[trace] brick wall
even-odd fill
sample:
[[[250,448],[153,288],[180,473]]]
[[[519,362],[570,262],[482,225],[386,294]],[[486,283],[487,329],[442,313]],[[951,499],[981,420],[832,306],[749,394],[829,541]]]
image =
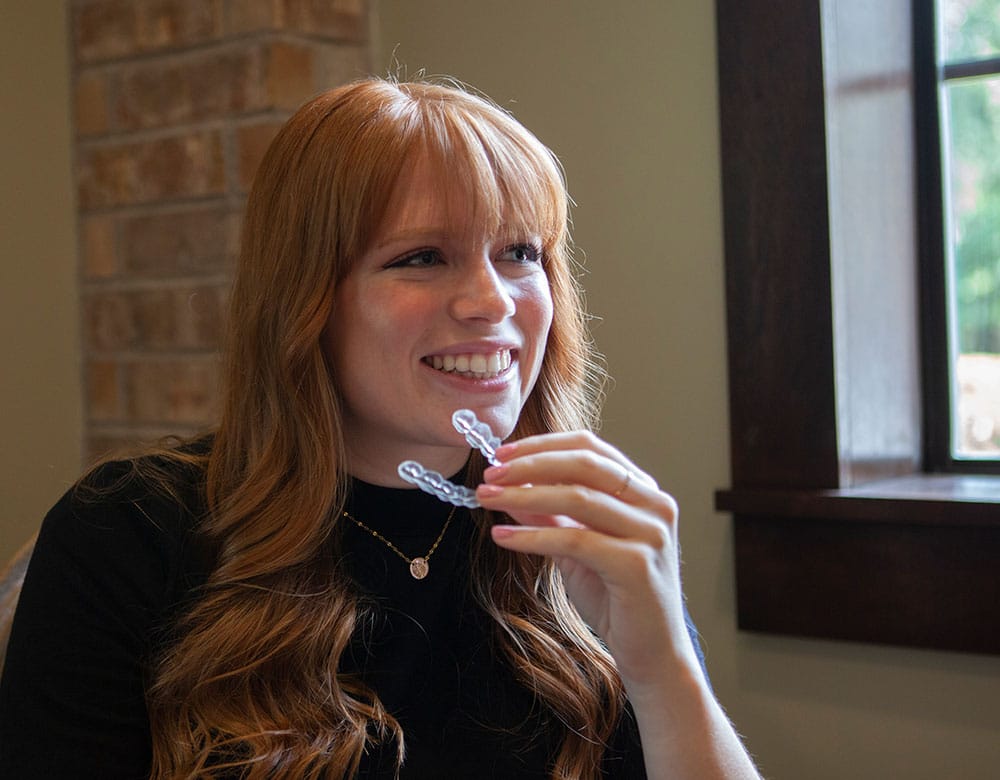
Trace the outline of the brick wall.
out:
[[[219,341],[245,194],[266,144],[291,111],[318,91],[366,74],[370,69],[367,0],[69,0],[73,71],[76,177],[80,256],[85,459],[170,433],[190,434],[210,425],[216,413]]]

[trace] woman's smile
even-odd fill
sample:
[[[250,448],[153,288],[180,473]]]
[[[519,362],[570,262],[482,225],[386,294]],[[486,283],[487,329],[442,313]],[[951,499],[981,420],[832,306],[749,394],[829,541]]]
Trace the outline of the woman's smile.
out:
[[[512,353],[508,348],[495,351],[487,352],[466,352],[455,354],[437,354],[424,358],[424,362],[437,370],[463,377],[477,380],[492,379],[506,372],[512,364]]]

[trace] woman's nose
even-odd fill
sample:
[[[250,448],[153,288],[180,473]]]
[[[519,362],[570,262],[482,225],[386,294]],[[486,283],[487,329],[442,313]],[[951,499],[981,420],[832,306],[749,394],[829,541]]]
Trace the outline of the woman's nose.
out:
[[[452,305],[453,314],[459,319],[482,320],[494,323],[500,322],[514,314],[516,307],[507,282],[498,271],[491,259],[487,257],[462,267]]]

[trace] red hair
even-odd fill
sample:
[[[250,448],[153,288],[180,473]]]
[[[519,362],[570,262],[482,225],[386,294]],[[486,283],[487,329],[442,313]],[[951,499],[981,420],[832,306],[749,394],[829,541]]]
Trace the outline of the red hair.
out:
[[[154,747],[154,777],[212,777],[227,766],[240,765],[250,778],[299,778],[354,774],[369,739],[396,737],[402,762],[404,734],[373,691],[336,674],[338,663],[362,610],[344,576],[317,564],[343,507],[347,479],[337,391],[320,340],[332,309],[336,284],[371,243],[402,167],[418,153],[428,155],[472,205],[474,217],[486,232],[525,230],[541,236],[555,313],[540,374],[513,436],[595,426],[604,374],[593,355],[569,249],[567,193],[557,160],[537,139],[498,106],[453,85],[369,80],[334,89],[305,105],[281,129],[265,155],[248,198],[240,257],[231,300],[222,416],[207,463],[208,516],[202,529],[216,544],[220,555],[205,592],[177,626],[179,639],[159,660],[149,698]],[[497,519],[482,510],[473,513],[481,531],[473,562],[473,591],[495,623],[498,639],[515,674],[550,709],[552,727],[564,732],[554,777],[598,777],[603,746],[618,723],[624,700],[621,682],[611,658],[569,604],[556,568],[549,562],[505,552],[488,541],[488,527]],[[479,478],[483,464],[475,463],[469,479]]]

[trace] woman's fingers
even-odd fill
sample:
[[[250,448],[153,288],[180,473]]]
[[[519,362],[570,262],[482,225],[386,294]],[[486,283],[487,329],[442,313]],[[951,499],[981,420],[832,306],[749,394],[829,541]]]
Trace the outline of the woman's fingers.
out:
[[[632,540],[612,538],[585,528],[561,527],[502,526],[493,526],[491,532],[494,540],[502,546],[515,551],[551,557],[557,560],[571,560],[583,565],[599,576],[606,585],[621,585],[642,574],[649,574],[648,570],[656,565],[657,555],[650,555],[650,547]]]
[[[654,481],[638,469],[617,450],[589,433],[566,433],[532,437],[517,442],[515,447],[497,452],[505,458],[501,465],[488,468],[484,474],[485,484],[477,488],[477,497],[485,508],[506,512],[523,524],[528,515],[567,517],[578,523],[618,538],[631,537],[656,543],[665,530],[669,534],[677,515],[676,505],[671,497],[657,488]]]
[[[617,449],[587,430],[536,435],[502,445],[497,451],[498,458],[506,464],[542,453],[552,453],[587,452],[603,457],[605,465],[616,464],[620,465],[614,485],[594,486],[600,489],[609,488],[608,492],[613,492],[623,485],[627,475],[631,473],[630,482],[642,483],[652,490],[657,490],[658,486],[653,478],[639,468]]]
[[[626,502],[641,505],[660,491],[641,479],[641,473],[633,466],[624,464],[606,455],[589,450],[547,450],[531,454],[520,454],[498,466],[489,467],[484,474],[484,479],[488,484],[503,485],[543,484],[556,485],[574,484],[586,487]]]
[[[642,508],[623,503],[607,493],[577,484],[548,485],[535,482],[531,486],[487,484],[477,487],[476,496],[484,508],[504,512],[523,523],[525,516],[535,515],[550,516],[564,516],[591,529],[619,538],[633,538],[653,543],[661,543],[664,534],[670,534],[676,517],[676,505],[670,497],[662,493],[648,499]],[[650,511],[655,502],[658,511]]]
[[[484,508],[504,513],[521,525],[495,525],[490,531],[496,544],[512,551],[549,557],[559,566],[569,596],[586,621],[604,639],[626,677],[633,680],[649,679],[659,673],[660,650],[675,637],[687,637],[682,619],[677,538],[677,503],[659,488],[654,480],[615,448],[589,433],[558,433],[529,437],[501,447],[497,453],[502,465],[487,469],[475,494]]]

